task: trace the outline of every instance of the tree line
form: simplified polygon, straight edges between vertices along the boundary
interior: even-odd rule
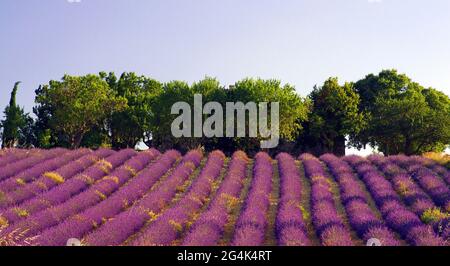
[[[421,154],[427,152],[443,152],[450,144],[450,97],[434,88],[426,88],[395,70],[384,70],[378,74],[370,74],[358,81],[340,84],[338,78],[329,78],[320,86],[316,86],[308,96],[304,97],[297,94],[294,87],[276,80],[246,78],[228,87],[222,86],[216,78],[207,77],[190,85],[182,80],[163,83],[151,78],[127,72],[118,77],[113,73],[104,72],[82,76],[65,75],[60,81],[53,80],[37,89],[32,116],[16,103],[16,95],[20,82],[14,85],[9,104],[5,109],[1,127],[2,147],[39,148],[66,147],[74,149],[81,147],[93,148],[110,147],[114,149],[133,148],[140,143],[163,150],[174,148],[183,151],[199,147],[209,150],[220,149],[227,153],[240,149],[252,154],[258,151],[261,138],[174,138],[171,133],[171,123],[177,116],[171,114],[171,106],[175,103],[181,101],[193,104],[194,94],[202,94],[204,103],[214,101],[223,105],[227,102],[280,102],[280,144],[278,148],[270,151],[274,153],[282,151],[294,153],[309,152],[318,155],[329,152],[344,156],[346,147],[355,147],[359,149],[370,146],[387,155],[402,153],[408,155]]]

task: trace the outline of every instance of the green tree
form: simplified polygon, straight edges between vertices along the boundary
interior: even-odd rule
[[[2,137],[2,148],[11,148],[16,146],[20,144],[19,142],[25,140],[24,130],[26,126],[30,123],[29,116],[25,114],[24,110],[17,105],[16,100],[16,96],[17,92],[20,82],[16,82],[12,91],[11,94],[9,105],[6,107],[4,112],[5,118],[1,123],[1,127],[3,128]],[[21,144],[26,144],[25,142]]]
[[[158,111],[154,113],[151,132],[152,138],[148,144],[162,149],[174,148],[183,150],[195,148],[201,146],[207,150],[211,150],[219,148],[225,152],[230,153],[238,149],[246,150],[247,152],[252,153],[260,149],[260,142],[263,138],[259,136],[256,138],[242,137],[226,138],[226,124],[223,125],[223,138],[218,138],[214,137],[210,138],[205,137],[199,138],[192,137],[174,138],[171,133],[171,124],[178,115],[171,115],[171,108],[174,103],[179,102],[187,102],[192,107],[191,112],[193,117],[194,97],[195,94],[201,94],[203,99],[203,105],[208,102],[217,102],[221,105],[225,116],[226,108],[226,102],[244,102],[242,103],[254,102],[257,104],[261,102],[280,102],[280,137],[291,141],[295,140],[296,135],[302,128],[302,122],[307,118],[308,110],[308,106],[307,102],[296,94],[294,87],[287,85],[282,86],[278,80],[245,79],[236,83],[227,90],[215,79],[207,76],[206,78],[189,86],[189,84],[179,81],[174,81],[164,84],[163,91],[156,99],[152,109]],[[248,126],[249,118],[247,112],[246,123],[246,130],[248,134]],[[204,122],[209,115],[203,115]],[[192,136],[194,136],[194,130],[192,129]]]
[[[146,137],[145,141],[146,145],[156,147],[162,150],[172,149],[177,149],[184,151],[195,148],[199,145],[199,141],[194,138],[174,138],[171,132],[171,125],[177,115],[171,115],[171,109],[172,105],[178,102],[186,102],[193,106],[194,93],[191,87],[186,82],[180,81],[172,81],[163,85],[163,89],[161,93],[155,97],[154,101],[152,104],[152,110],[155,110],[152,115],[150,121],[150,129],[145,133]]]
[[[66,146],[72,148],[77,148],[81,146],[85,136],[94,129],[99,128],[104,128],[106,124],[106,120],[114,112],[121,110],[127,106],[127,102],[124,98],[116,96],[113,90],[111,90],[107,83],[98,76],[94,75],[89,75],[77,77],[73,76],[65,75],[61,81],[50,81],[49,85],[41,87],[39,92],[36,97],[36,103],[35,112],[39,115],[38,123],[42,124],[40,135],[38,139],[43,142],[47,142],[49,138],[51,143],[44,143],[49,145]]]
[[[360,80],[355,83],[355,88],[360,96],[361,100],[361,109],[371,111],[375,108],[375,102],[377,98],[382,97],[394,97],[402,92],[412,83],[411,79],[404,74],[399,74],[397,70],[383,70],[377,75],[371,74],[367,75],[364,79]]]
[[[369,112],[368,126],[357,136],[353,140],[356,145],[363,146],[368,144],[387,155],[402,153],[407,155],[420,154],[431,151],[443,151],[450,143],[450,101],[448,96],[434,89],[426,89],[403,74],[399,74],[394,70],[384,70],[378,76],[370,75],[355,84],[363,99],[360,109]]]
[[[20,129],[19,132],[18,147],[27,149],[29,148],[36,147],[36,143],[37,143],[36,139],[35,128],[35,120],[28,114],[24,114],[23,118],[24,124]]]
[[[209,77],[205,77],[204,79],[199,81],[192,84],[191,89],[193,94],[201,94],[203,99],[203,104],[210,102],[217,102],[221,104],[222,108],[224,108],[227,100],[227,94],[225,89],[216,78]],[[226,153],[230,144],[230,140],[226,138],[220,138],[214,137],[210,138],[206,137],[203,137],[199,139],[195,139],[191,140],[193,146],[203,146],[204,150],[210,151],[218,149],[223,149]],[[208,115],[203,115],[203,121],[207,121]]]
[[[330,78],[320,87],[315,87],[313,91],[309,96],[312,104],[312,111],[309,118],[309,121],[305,123],[306,130],[299,140],[303,143],[303,149],[316,154],[331,153],[341,156],[345,155],[346,142],[347,136],[358,134],[365,124],[365,116],[359,110],[360,98],[351,83],[345,83],[343,86],[339,85],[338,78]]]
[[[280,137],[282,142],[295,141],[296,137],[303,132],[303,128],[302,123],[308,119],[309,108],[309,104],[308,100],[301,97],[297,94],[294,87],[288,84],[282,85],[280,81],[272,79],[266,80],[247,78],[235,83],[228,92],[228,102],[255,102],[257,105],[261,102],[279,102],[280,105],[279,128]],[[260,146],[260,142],[263,138],[259,137],[255,139],[251,138],[233,138],[233,149],[243,149],[251,153],[258,151]],[[248,124],[248,115],[246,121]],[[270,114],[270,109],[267,113]]]
[[[113,112],[108,124],[111,135],[111,139],[112,147],[117,149],[130,148],[134,148],[138,143],[144,139],[146,132],[150,131],[151,124],[152,110],[151,106],[154,102],[156,97],[162,92],[162,84],[155,80],[142,76],[138,76],[134,73],[123,73],[118,80],[113,73],[106,74],[102,73],[101,74],[117,96],[127,99],[128,105],[122,110]]]
[[[33,112],[36,116],[36,120],[34,124],[35,144],[36,147],[49,149],[48,148],[59,146],[66,146],[58,142],[58,139],[56,135],[56,132],[52,132],[50,125],[50,120],[55,108],[50,101],[48,94],[48,85],[44,86],[39,86],[37,90],[35,90],[35,100],[36,104],[33,108]]]

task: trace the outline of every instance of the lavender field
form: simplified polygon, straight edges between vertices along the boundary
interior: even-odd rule
[[[318,158],[306,153],[296,158],[284,152],[273,158],[262,152],[250,159],[244,152],[236,152],[230,159],[218,150],[207,155],[195,150],[183,155],[173,149],[163,153],[153,149],[143,152],[128,149],[119,151],[79,149],[25,150],[11,149],[0,152],[0,246],[66,246],[69,239],[79,239],[85,246],[146,246],[169,245],[200,246],[356,246],[365,245],[369,239],[378,239],[384,246],[448,246],[450,234],[450,170],[434,161],[423,157],[392,156],[388,157],[373,155],[367,158],[355,156],[339,158],[329,153]]]

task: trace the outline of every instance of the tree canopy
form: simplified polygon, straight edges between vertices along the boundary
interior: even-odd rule
[[[23,108],[19,107],[16,102],[16,97],[19,85],[22,82],[16,82],[11,93],[9,104],[5,109],[4,113],[5,118],[1,122],[0,124],[3,129],[1,136],[2,138],[2,148],[10,148],[16,146],[23,147],[27,147],[27,135],[26,129],[30,122],[30,117],[24,112]]]
[[[361,112],[368,112],[368,123],[364,130],[352,140],[358,146],[368,145],[378,149],[386,155],[402,153],[407,155],[420,154],[430,151],[442,151],[450,145],[450,98],[443,93],[431,88],[426,89],[403,74],[399,74],[394,70],[386,70],[377,75],[370,75],[355,84],[362,99],[360,107]]]
[[[191,138],[174,138],[170,132],[172,122],[177,116],[171,114],[171,106],[177,102],[188,102],[190,106],[194,106],[194,94],[201,94],[203,99],[203,104],[207,102],[216,102],[220,104],[225,113],[227,102],[254,102],[257,104],[261,102],[280,102],[280,137],[285,139],[292,140],[298,135],[302,128],[302,121],[306,119],[308,114],[308,109],[306,101],[296,94],[293,86],[287,85],[282,86],[280,81],[274,80],[252,79],[245,79],[236,83],[228,89],[224,88],[216,79],[207,76],[206,78],[191,85],[181,81],[174,81],[164,84],[162,92],[155,100],[153,109],[158,111],[153,112],[152,127],[151,131],[152,135],[152,140],[151,145],[163,149],[172,148],[183,149],[181,150],[203,146],[206,150],[219,149],[230,152],[238,148],[251,152],[259,148],[260,142],[263,138],[259,136],[252,138],[247,137],[221,138],[194,137],[194,131]],[[225,125],[222,124],[223,136],[227,136]],[[246,130],[248,131],[248,124],[249,118],[247,112],[246,117]],[[204,121],[208,116],[203,114]]]
[[[153,114],[152,106],[155,102],[155,98],[162,92],[162,84],[156,80],[148,78],[144,76],[138,76],[132,73],[123,73],[118,80],[114,73],[104,74],[106,73],[99,73],[109,85],[116,96],[123,98],[127,100],[127,104],[123,109],[114,111],[108,121],[108,126],[111,136],[111,146],[116,149],[127,148],[134,148],[138,143],[144,139],[146,133],[150,132],[151,126],[151,118]]]
[[[359,112],[360,98],[352,83],[346,83],[341,86],[337,78],[330,78],[320,87],[316,86],[313,91],[309,96],[312,103],[312,108],[308,121],[305,126],[307,130],[301,138],[306,140],[303,146],[305,150],[314,150],[314,153],[321,154],[330,152],[339,155],[345,155],[346,136],[358,134],[365,126],[365,117],[364,112]]]
[[[262,141],[267,139],[260,127],[256,128],[255,123],[264,118],[254,116],[254,109],[259,113],[259,103],[267,103],[268,128],[272,119],[270,103],[279,102],[279,147],[269,152],[308,152],[320,155],[328,152],[344,156],[346,146],[360,148],[368,145],[388,155],[402,153],[409,155],[433,151],[439,152],[450,146],[450,97],[434,88],[427,88],[413,81],[409,77],[394,70],[384,70],[377,74],[370,74],[355,83],[347,82],[340,84],[338,78],[329,78],[320,86],[315,86],[309,96],[304,98],[297,94],[294,87],[274,79],[246,78],[225,88],[216,78],[207,77],[191,84],[177,80],[164,83],[132,72],[125,72],[118,77],[113,73],[102,72],[97,75],[73,76],[66,75],[59,81],[52,81],[37,88],[33,111],[36,118],[29,117],[16,103],[16,95],[19,83],[15,84],[9,105],[5,109],[5,119],[0,123],[3,129],[2,142],[3,147],[38,147],[42,148],[61,147],[77,148],[82,147],[96,148],[107,146],[117,149],[132,148],[141,143],[163,150],[174,148],[183,151],[201,147],[208,151],[220,149],[227,153],[240,149],[252,154],[260,150]],[[181,129],[189,135],[178,138],[172,135],[172,124],[179,116],[172,113],[172,105],[178,102],[185,102],[189,107],[201,108],[202,133],[192,127]],[[243,103],[244,111],[231,110],[237,114],[245,114],[245,135],[236,135],[239,124],[227,121],[225,115],[229,103]],[[189,109],[189,123],[199,120],[194,111]],[[195,105],[198,93],[202,99],[199,107]],[[218,124],[216,118],[221,116],[222,125]],[[205,129],[210,129],[207,137],[204,133]]]
[[[50,81],[49,85],[42,87],[38,92],[36,99],[37,107],[35,108],[38,116],[48,128],[44,130],[50,130],[51,137],[58,145],[73,148],[79,148],[85,135],[94,129],[104,126],[105,120],[115,112],[124,109],[127,105],[127,100],[122,97],[116,96],[115,92],[110,88],[106,82],[96,75],[89,75],[76,77],[74,76],[65,75],[61,81]]]

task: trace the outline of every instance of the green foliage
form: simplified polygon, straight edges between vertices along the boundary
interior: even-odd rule
[[[24,123],[22,127],[20,127],[19,134],[18,144],[17,146],[21,148],[30,148],[35,147],[36,140],[36,136],[34,132],[35,126],[35,122],[33,118],[28,114],[24,114],[22,120],[23,118]]]
[[[361,146],[368,144],[377,148],[386,155],[403,153],[407,155],[420,154],[431,151],[443,151],[450,143],[450,100],[446,95],[433,89],[425,89],[417,83],[412,82],[406,75],[400,75],[394,70],[381,72],[378,76],[369,75],[363,80],[356,83],[357,89],[362,97],[367,97],[362,100],[361,110],[369,113],[369,121],[366,128],[358,135],[353,138],[353,142]]]
[[[251,101],[256,103],[265,102],[280,102],[280,137],[287,140],[294,140],[302,130],[302,122],[306,120],[308,116],[308,102],[297,94],[294,87],[288,84],[282,86],[280,81],[271,79],[272,80],[254,79],[247,78],[236,83],[235,84],[230,91],[228,101],[232,102],[236,102],[240,101],[245,103]]]
[[[89,148],[93,149],[104,148],[112,148],[111,142],[111,138],[107,125],[103,125],[101,126],[94,126],[90,131],[85,134],[83,138],[80,146]]]
[[[50,81],[49,85],[40,88],[35,100],[38,105],[35,109],[41,123],[46,127],[40,130],[39,140],[47,139],[47,129],[51,130],[51,138],[54,143],[59,146],[67,146],[71,148],[76,148],[81,146],[84,136],[94,129],[104,127],[105,120],[115,111],[121,110],[127,106],[127,102],[124,98],[116,96],[105,81],[98,76],[92,75],[77,77],[65,75],[61,81]]]
[[[128,105],[122,110],[113,112],[111,117],[108,121],[108,126],[111,133],[111,141],[112,147],[116,149],[133,148],[137,145],[139,141],[143,140],[145,136],[151,129],[152,106],[157,96],[162,92],[162,84],[155,80],[147,78],[143,76],[138,76],[134,73],[123,73],[118,81],[113,72],[106,76],[103,72],[100,76],[104,76],[106,81],[117,96],[127,99]]]
[[[171,132],[171,123],[178,115],[171,115],[171,106],[175,103],[180,101],[189,103],[193,107],[195,94],[202,94],[203,98],[203,103],[214,101],[221,104],[225,115],[226,107],[226,102],[253,102],[257,103],[262,102],[280,102],[280,137],[290,140],[294,140],[297,134],[302,128],[301,122],[307,118],[308,110],[307,103],[295,93],[295,89],[289,85],[281,86],[280,82],[275,80],[247,79],[238,82],[228,90],[221,86],[219,82],[215,78],[206,77],[206,78],[189,86],[186,82],[174,81],[164,84],[163,91],[155,100],[152,109],[155,110],[151,125],[152,142],[148,143],[161,149],[174,148],[184,150],[197,147],[202,145],[207,150],[211,150],[220,148],[226,152],[241,149],[251,152],[259,149],[261,138],[193,138],[173,138]],[[223,135],[226,136],[226,128],[224,124],[224,131]],[[204,121],[208,116],[204,115]],[[246,121],[248,124],[248,116]]]
[[[46,148],[46,149],[57,146],[66,146],[58,142],[56,134],[52,134],[52,130],[50,128],[50,119],[55,107],[50,104],[49,98],[46,92],[48,91],[47,86],[40,86],[35,92],[36,96],[35,99],[36,104],[33,108],[33,112],[37,118],[34,123],[35,147]]]
[[[20,82],[16,82],[12,91],[10,101],[4,112],[5,118],[1,123],[1,127],[3,128],[2,137],[2,148],[11,148],[16,146],[23,147],[27,147],[28,145],[27,135],[29,126],[32,121],[32,119],[25,113],[23,109],[19,107],[16,103],[16,96],[18,88]]]
[[[411,79],[404,74],[400,74],[395,70],[384,70],[377,75],[369,74],[363,79],[355,83],[355,88],[361,99],[361,106],[363,110],[372,111],[375,107],[376,98],[377,99],[381,97],[384,98],[394,97],[405,90],[411,83]]]
[[[16,105],[15,98],[19,82],[13,89],[10,103],[5,110],[5,120],[0,123],[3,128],[2,143],[4,147],[38,147],[42,148],[61,147],[77,148],[81,146],[90,148],[109,147],[116,149],[133,148],[142,141],[148,145],[163,150],[172,148],[184,151],[202,146],[207,150],[221,149],[228,154],[240,148],[251,154],[259,151],[262,137],[252,138],[247,137],[219,138],[196,137],[174,138],[171,132],[171,123],[179,116],[170,114],[173,103],[183,101],[194,107],[194,94],[203,94],[203,104],[214,101],[220,103],[225,115],[227,102],[256,102],[280,102],[280,147],[272,151],[299,152],[295,149],[318,154],[332,152],[338,155],[344,155],[346,138],[350,141],[349,145],[359,148],[369,145],[388,155],[402,153],[409,155],[431,151],[440,152],[450,145],[450,98],[443,93],[431,88],[424,88],[396,70],[385,70],[377,75],[371,74],[357,82],[340,85],[337,78],[330,78],[320,87],[316,87],[306,100],[297,94],[290,84],[282,85],[280,81],[248,78],[237,82],[228,88],[223,87],[217,79],[208,77],[191,85],[181,81],[174,81],[163,84],[153,79],[131,73],[123,73],[118,79],[113,72],[76,77],[65,75],[61,81],[52,81],[36,90],[36,105],[33,109],[36,121]],[[249,133],[249,116],[247,112],[245,132]],[[204,122],[210,115],[203,115]],[[226,124],[223,128],[226,137]]]
[[[217,79],[209,77],[205,77],[203,80],[193,83],[191,87],[192,94],[201,94],[203,98],[203,105],[207,102],[217,102],[221,104],[224,109],[226,104],[227,98],[227,92]],[[195,147],[203,146],[207,151],[211,151],[217,149],[222,149],[222,147],[229,147],[231,144],[231,140],[226,138],[217,138],[215,137],[211,138],[201,137],[203,138],[190,139],[191,145]],[[207,115],[203,115],[203,121],[207,120]],[[192,99],[189,101],[192,102]]]
[[[305,126],[308,129],[302,137],[307,140],[304,149],[315,150],[317,154],[321,154],[331,152],[340,155],[345,155],[345,146],[346,136],[358,134],[365,126],[365,115],[359,111],[360,98],[351,83],[346,83],[340,86],[337,78],[331,78],[326,81],[322,87],[315,87],[313,92],[308,96],[312,103],[312,110],[309,120]]]
[[[174,148],[184,151],[196,147],[199,143],[195,138],[176,138],[172,136],[171,127],[172,121],[179,115],[171,115],[171,109],[172,105],[178,102],[185,102],[189,103],[193,106],[194,93],[191,87],[186,82],[180,81],[172,81],[163,85],[163,90],[155,99],[152,105],[152,109],[155,111],[151,117],[151,123],[150,130],[145,134],[149,136],[146,145],[157,147],[163,150]]]
[[[279,102],[280,106],[280,138],[284,141],[294,141],[298,135],[302,133],[303,129],[302,123],[308,119],[309,107],[309,102],[297,94],[294,87],[288,84],[282,85],[280,81],[271,79],[268,80],[247,78],[235,83],[228,92],[227,100],[230,102],[254,102],[257,104],[261,102]],[[234,138],[232,141],[232,146],[241,148],[247,151],[251,151],[255,152],[259,149],[261,137],[256,139],[244,138]],[[246,122],[249,121],[247,116]],[[270,117],[270,109],[268,113]]]

